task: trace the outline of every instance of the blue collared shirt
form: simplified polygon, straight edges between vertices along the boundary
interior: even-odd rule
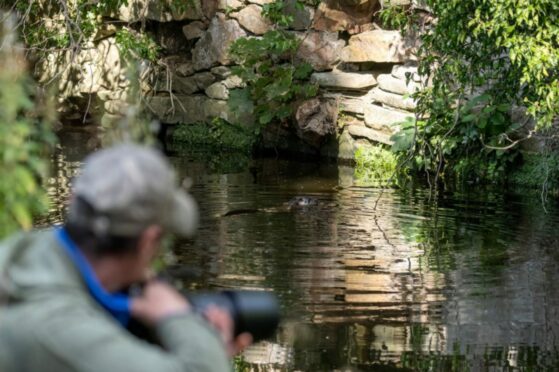
[[[102,287],[93,269],[83,254],[64,229],[60,227],[55,229],[56,238],[64,249],[80,273],[92,297],[106,310],[122,325],[126,327],[130,319],[130,313],[131,301],[129,296],[121,293],[109,293]]]

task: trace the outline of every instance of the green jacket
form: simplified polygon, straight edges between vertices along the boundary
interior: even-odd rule
[[[23,372],[32,371],[51,372],[80,371],[97,372],[128,371],[132,372],[203,371],[227,371],[231,369],[224,347],[217,333],[197,315],[187,314],[166,319],[155,327],[163,347],[152,345],[133,336],[120,325],[91,297],[79,273],[65,251],[59,245],[52,230],[19,235],[0,244],[0,342],[0,372]]]

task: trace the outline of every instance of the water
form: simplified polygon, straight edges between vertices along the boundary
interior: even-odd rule
[[[181,281],[187,288],[242,289],[272,290],[280,299],[285,318],[276,337],[249,349],[237,363],[239,370],[359,371],[364,370],[409,371],[460,371],[559,370],[559,355],[556,347],[559,334],[559,249],[559,213],[554,202],[545,214],[537,196],[522,196],[476,190],[448,193],[431,200],[425,189],[385,190],[352,186],[351,168],[269,159],[250,161],[235,173],[224,173],[199,160],[205,156],[173,156],[172,161],[180,175],[193,178],[192,193],[200,204],[201,226],[195,240],[177,242],[173,250],[177,268],[190,268],[191,276]],[[49,222],[60,221],[73,176],[86,149],[79,134],[68,131],[56,156],[56,177],[50,181],[55,200]],[[219,217],[230,210],[276,208],[298,194],[319,199],[319,205],[288,212],[281,209]]]

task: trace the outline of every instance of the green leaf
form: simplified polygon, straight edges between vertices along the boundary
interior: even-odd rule
[[[511,106],[510,104],[501,104],[497,106],[497,110],[501,112],[506,113],[510,110]]]
[[[11,206],[11,211],[15,219],[23,229],[27,230],[32,227],[32,218],[30,212],[26,207],[26,205],[22,202],[17,202]]]
[[[461,118],[461,121],[465,123],[475,121],[477,119],[477,115],[473,114],[469,114]]]
[[[252,113],[254,109],[254,105],[250,95],[250,91],[247,87],[242,89],[234,89],[229,92],[229,96],[228,105],[231,110],[236,111],[243,113]]]
[[[399,152],[408,151],[413,145],[414,141],[415,129],[409,130],[402,130],[394,134],[390,139],[393,143],[391,150],[394,152]]]
[[[270,111],[266,111],[260,115],[259,118],[259,123],[263,125],[265,125],[271,122],[274,117],[274,114]]]
[[[308,63],[304,63],[297,66],[293,75],[294,79],[307,79],[313,71],[313,66]]]
[[[19,165],[14,171],[14,175],[18,182],[18,186],[22,188],[26,193],[31,193],[35,191],[37,186],[35,179],[32,174],[29,170]]]

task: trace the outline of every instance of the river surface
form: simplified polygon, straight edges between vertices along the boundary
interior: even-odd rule
[[[182,268],[189,275],[181,281],[188,288],[273,290],[280,299],[284,318],[276,336],[249,349],[236,363],[238,370],[338,371],[512,371],[559,370],[559,212],[556,201],[548,201],[545,213],[538,195],[518,195],[477,189],[449,192],[430,199],[428,191],[420,187],[391,190],[355,186],[351,168],[273,159],[248,160],[227,155],[216,161],[208,154],[194,153],[170,156],[177,172],[192,179],[191,192],[200,203],[201,225],[195,240],[176,242],[172,250],[176,268]],[[88,148],[84,133],[68,131],[62,135],[61,147],[54,157],[55,173],[49,184],[53,201],[48,222],[61,221],[72,178]],[[300,194],[318,199],[318,205],[291,211],[282,210],[283,203]],[[265,208],[273,210],[220,217],[229,210]]]

